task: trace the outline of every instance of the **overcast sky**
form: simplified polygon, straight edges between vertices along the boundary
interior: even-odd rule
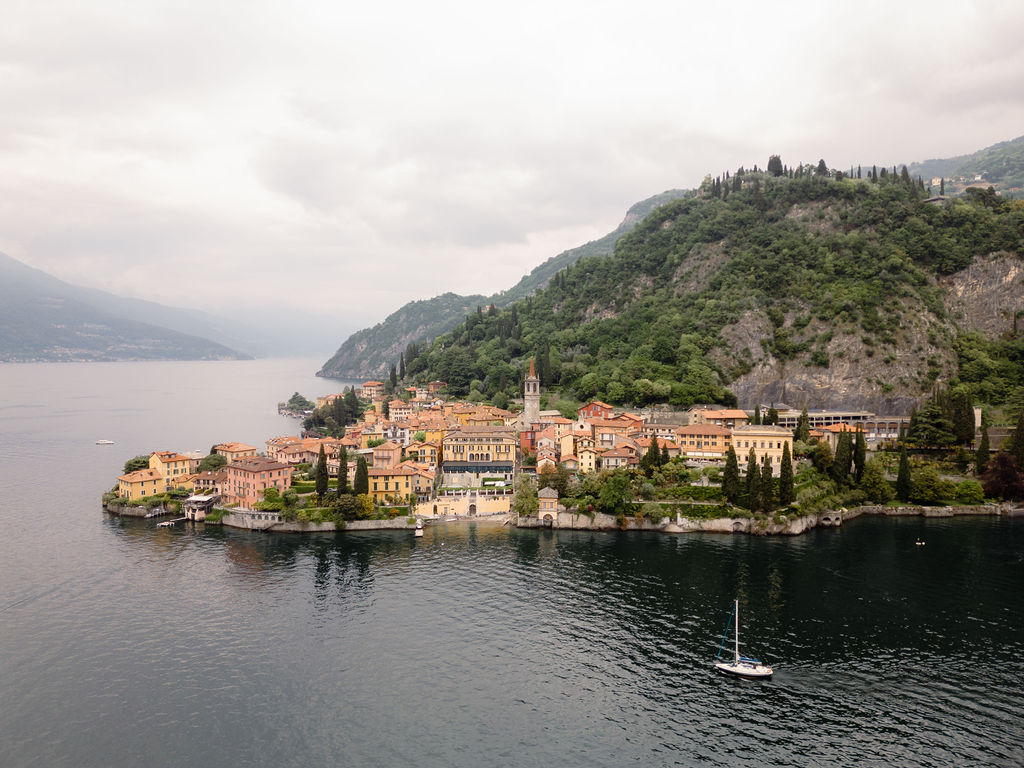
[[[178,306],[233,302],[303,308],[335,314],[349,331],[376,322],[407,301],[445,292],[489,293],[508,287],[544,259],[611,231],[632,203],[667,189],[694,187],[707,174],[765,163],[772,152],[791,165],[825,158],[830,167],[900,163],[966,153],[1024,134],[1024,2],[1003,2],[683,2],[523,1],[512,3],[387,0],[375,3],[303,2],[7,1],[0,33],[0,251],[66,280]]]

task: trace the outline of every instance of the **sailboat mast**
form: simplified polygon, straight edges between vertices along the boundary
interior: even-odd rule
[[[738,598],[735,602],[735,608],[734,612],[735,620],[735,629],[734,633],[735,645],[735,663],[739,663],[740,656],[739,652],[738,635]]]

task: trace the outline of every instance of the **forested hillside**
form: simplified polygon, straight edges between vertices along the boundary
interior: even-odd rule
[[[659,205],[692,193],[681,190],[670,190],[632,205],[616,230],[601,238],[555,256],[536,267],[513,287],[488,297],[476,295],[464,297],[450,292],[431,299],[410,302],[373,327],[353,333],[324,365],[317,375],[332,377],[360,377],[383,376],[405,348],[410,344],[420,345],[455,327],[464,319],[467,309],[479,306],[495,305],[501,307],[530,295],[547,284],[555,273],[583,258],[608,256],[620,238]]]
[[[935,178],[945,179],[945,192],[949,194],[958,193],[971,184],[990,185],[1004,197],[1024,197],[1024,136],[1012,140],[996,144],[974,153],[951,158],[930,160],[910,165],[908,171],[912,177],[920,176],[927,180]],[[933,192],[940,191],[933,188]]]
[[[408,349],[404,359],[409,379],[446,379],[452,394],[476,399],[517,396],[529,357],[536,356],[543,384],[580,399],[596,397],[614,404],[644,405],[666,401],[682,408],[696,402],[784,402],[795,407],[865,407],[880,413],[905,413],[939,382],[957,384],[961,378],[991,403],[1005,399],[1022,380],[1024,348],[1015,326],[1024,306],[1020,254],[1024,252],[1024,203],[974,189],[961,199],[927,204],[928,190],[905,172],[873,171],[856,180],[824,167],[789,170],[776,163],[772,173],[739,171],[705,183],[699,198],[677,200],[660,207],[619,241],[611,257],[584,259],[558,273],[543,291],[506,307],[472,312],[463,323],[428,347]],[[1001,305],[981,320],[969,296],[991,294]]]

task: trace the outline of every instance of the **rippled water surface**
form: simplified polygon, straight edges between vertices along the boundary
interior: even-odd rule
[[[1024,519],[861,520],[794,539],[521,531],[481,523],[434,526],[419,540],[404,532],[284,537],[198,526],[170,529],[103,515],[97,502],[127,457],[153,449],[189,450],[232,439],[254,443],[295,428],[272,409],[296,389],[311,397],[338,387],[310,376],[316,361],[0,367],[0,467],[5,491],[0,504],[0,766],[330,766],[915,765],[1024,765]],[[741,630],[747,649],[777,664],[771,682],[742,682],[715,675],[711,667],[735,595],[741,598]]]

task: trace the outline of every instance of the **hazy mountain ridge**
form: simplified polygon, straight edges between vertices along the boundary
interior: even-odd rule
[[[185,311],[72,285],[0,253],[0,362],[48,361],[183,360],[246,359],[250,356],[199,335],[161,326],[155,319],[179,320]],[[184,325],[202,328],[202,318],[197,318]],[[154,318],[154,322],[139,321],[139,315]]]
[[[912,178],[922,177],[926,183],[937,177],[946,179],[946,194],[961,193],[966,186],[974,184],[990,186],[1007,197],[1024,197],[1024,135],[1015,139],[999,143],[973,153],[944,159],[932,159],[908,165],[908,171]],[[933,192],[938,192],[938,188],[933,188]],[[975,176],[982,176],[976,181]]]
[[[479,295],[465,296],[449,293],[430,299],[410,302],[373,327],[354,332],[324,365],[317,375],[338,378],[383,376],[409,344],[427,342],[453,329],[476,307],[492,305],[502,307],[532,294],[546,285],[554,274],[583,258],[606,256],[612,252],[616,242],[657,206],[694,193],[684,190],[669,190],[639,202],[630,207],[620,225],[612,232],[603,237],[554,256],[536,267],[512,287],[488,297]]]

